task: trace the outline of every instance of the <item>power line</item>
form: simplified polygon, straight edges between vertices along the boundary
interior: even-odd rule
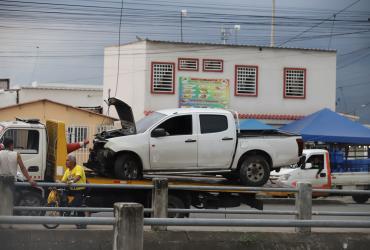
[[[280,46],[281,46],[299,37],[303,34],[311,30],[325,22],[331,19],[332,16],[328,17],[330,18],[325,19],[318,23],[314,25],[308,29],[289,39],[279,45]],[[335,13],[332,15],[337,15],[349,8],[361,1],[362,0],[357,0],[346,7]]]

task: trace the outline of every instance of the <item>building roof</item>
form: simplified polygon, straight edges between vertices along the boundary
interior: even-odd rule
[[[22,86],[19,88],[24,89],[34,89],[53,90],[64,90],[91,91],[102,91],[103,89],[103,87],[102,86],[90,85],[74,85],[56,84],[44,84],[46,85],[27,86]]]
[[[159,110],[155,112],[161,113],[167,115],[171,115],[176,113],[180,114],[201,113],[214,113],[225,114],[229,112],[227,110],[212,108],[175,108],[173,109],[169,109]]]
[[[254,114],[250,113],[248,114],[238,113],[240,119],[251,119],[270,120],[297,120],[301,119],[305,117],[304,115],[300,115],[280,114]],[[209,108],[210,112],[215,112],[215,110],[220,110],[224,112],[224,113],[228,111],[226,111],[221,109],[217,109]],[[144,110],[144,115],[148,115],[155,111],[147,110],[145,112]],[[165,114],[170,114],[174,113],[176,109],[169,109],[165,111],[171,112],[173,113],[167,113]],[[163,110],[159,111],[159,112],[163,113]],[[192,108],[195,109],[200,109],[198,108]]]
[[[116,118],[101,114],[97,113],[87,110],[68,105],[50,100],[46,99],[42,99],[38,100],[27,102],[22,103],[8,106],[0,108],[0,112],[3,110],[11,108],[18,107],[22,106],[36,103],[41,102],[48,102],[54,104],[63,106],[76,110],[88,113],[99,116],[117,121],[118,119]]]
[[[158,40],[144,39],[142,40],[134,41],[129,43],[123,44],[121,44],[121,46],[138,43],[143,42],[148,42],[162,44],[171,44],[186,45],[207,46],[214,46],[221,47],[219,46],[226,47],[243,48],[274,49],[279,49],[296,50],[311,51],[336,53],[336,50],[317,48],[306,48],[292,47],[288,47],[276,46],[272,47],[264,45],[258,45],[236,44],[223,44],[219,43],[199,42],[186,42],[172,41]],[[110,46],[112,47],[116,47],[117,45],[115,46]]]

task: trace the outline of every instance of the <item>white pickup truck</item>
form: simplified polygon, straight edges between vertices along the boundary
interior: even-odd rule
[[[288,170],[282,170],[283,174],[280,175],[279,182],[290,187],[295,187],[298,182],[307,182],[311,183],[313,188],[326,189],[347,189],[370,190],[370,158],[357,159],[349,157],[347,159],[340,151],[332,154],[330,158],[328,150],[318,149],[308,149],[303,151],[302,164]],[[358,203],[365,203],[369,197],[368,195],[353,195],[353,200]]]
[[[250,186],[261,186],[266,183],[272,170],[298,162],[303,149],[303,144],[301,137],[275,131],[263,131],[259,134],[237,131],[238,123],[237,114],[226,110],[201,108],[180,108],[154,112],[140,120],[135,125],[131,107],[116,98],[110,98],[107,104],[115,106],[123,127],[119,130],[107,131],[96,135],[93,148],[90,153],[89,159],[85,166],[107,176],[114,176],[121,179],[140,179],[144,173],[189,174],[199,173],[206,174],[222,174],[228,178],[239,179],[242,184]]]

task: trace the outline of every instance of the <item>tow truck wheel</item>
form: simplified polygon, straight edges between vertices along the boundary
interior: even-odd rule
[[[130,154],[123,154],[119,156],[118,156],[115,162],[114,169],[115,176],[123,180],[133,180],[140,179],[142,178],[142,174],[140,162],[138,158],[134,155]]]
[[[369,196],[367,195],[353,195],[352,198],[355,202],[359,204],[363,204],[367,202],[369,198]]]
[[[261,186],[265,184],[268,180],[270,175],[270,170],[269,165],[264,157],[259,155],[256,155],[252,156],[248,156],[244,158],[241,164],[240,169],[240,179],[241,183],[247,186]]]
[[[34,207],[41,207],[44,205],[44,201],[41,195],[41,194],[34,192],[28,191],[30,192],[24,192],[20,197],[17,206]],[[21,210],[15,212],[15,215],[26,216],[41,216],[43,213],[43,211],[33,211]]]
[[[185,209],[185,205],[184,201],[180,198],[174,195],[168,195],[168,209]],[[168,212],[168,217],[171,218],[184,218],[186,215],[187,214],[175,212]]]

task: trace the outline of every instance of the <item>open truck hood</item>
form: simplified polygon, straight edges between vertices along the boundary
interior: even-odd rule
[[[124,102],[116,98],[112,97],[108,99],[108,105],[110,106],[114,106],[116,110],[120,120],[122,128],[125,132],[125,134],[136,134],[136,127],[134,118],[132,110],[130,106]]]

